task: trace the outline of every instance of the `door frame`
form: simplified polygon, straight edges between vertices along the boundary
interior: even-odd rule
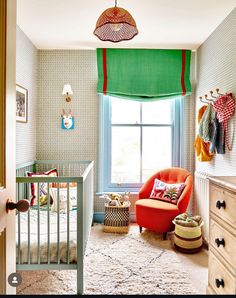
[[[1,0],[1,11],[0,9],[1,18],[6,19],[5,33],[1,34],[0,49],[0,55],[6,58],[1,61],[3,65],[3,69],[1,68],[2,75],[5,82],[5,91],[0,92],[0,104],[4,105],[3,115],[0,116],[0,126],[3,122],[4,128],[0,139],[3,139],[4,149],[1,149],[1,158],[5,164],[3,168],[4,176],[3,185],[0,190],[0,231],[1,235],[0,240],[0,251],[1,255],[0,270],[2,276],[3,274],[3,281],[0,279],[1,284],[0,289],[4,294],[15,294],[16,290],[7,283],[8,276],[12,273],[16,272],[16,253],[15,212],[11,212],[11,214],[7,214],[6,209],[6,203],[9,198],[14,202],[16,197],[15,194],[16,183],[15,176],[16,171],[15,156],[15,150],[16,138],[15,134],[16,130],[16,106],[15,102],[16,92],[16,0]],[[2,42],[5,34],[6,42]]]

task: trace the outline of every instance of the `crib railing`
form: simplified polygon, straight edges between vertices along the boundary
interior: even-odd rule
[[[35,161],[35,168],[36,172],[39,172],[51,170],[52,168],[56,168],[58,173],[58,176],[67,177],[82,177],[87,168],[90,163],[90,161],[52,161],[38,160],[40,161]]]
[[[33,182],[36,186],[37,192],[37,204],[30,207],[29,211],[25,214],[18,213],[17,218],[17,270],[40,270],[75,269],[78,271],[77,276],[77,285],[78,293],[83,293],[84,281],[84,256],[87,243],[93,218],[94,194],[93,184],[94,180],[94,162],[69,162],[55,161],[51,162],[43,161],[39,161],[17,168],[17,201],[24,199],[31,200],[31,194],[30,187]],[[37,172],[50,170],[55,167],[59,171],[59,177],[23,177],[25,170]],[[66,186],[66,210],[63,215],[60,211],[60,203],[61,182]],[[76,185],[77,203],[77,207],[70,211],[70,193],[72,184]],[[46,205],[40,206],[40,187],[43,183],[47,185],[47,198]],[[52,218],[51,201],[51,188],[56,189],[57,211]],[[64,229],[65,234],[63,239],[61,239],[61,229]],[[56,230],[51,231],[51,225],[56,226]],[[76,215],[74,223],[70,221],[75,217],[70,217]],[[71,250],[75,252],[71,257]],[[42,225],[43,218],[46,224]],[[31,220],[37,223],[32,225]],[[61,225],[62,219],[65,225]],[[72,239],[74,233],[76,239]],[[21,240],[24,235],[24,241]],[[51,221],[53,218],[53,225]]]

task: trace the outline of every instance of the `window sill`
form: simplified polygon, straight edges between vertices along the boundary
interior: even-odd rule
[[[105,194],[108,194],[114,192],[122,195],[125,194],[125,191],[114,190],[114,191],[112,190],[110,191],[98,192],[97,191],[96,196],[101,196]],[[130,192],[131,195],[136,195],[140,192],[138,191],[133,191],[127,190],[126,193],[129,192]]]

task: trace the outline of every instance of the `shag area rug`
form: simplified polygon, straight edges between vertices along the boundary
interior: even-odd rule
[[[140,234],[136,225],[131,225],[129,233],[124,235],[104,233],[102,229],[102,225],[96,225],[92,228],[85,258],[85,294],[92,295],[96,294],[111,295],[116,295],[141,294],[145,295],[166,294],[175,295],[196,294],[196,290],[191,281],[180,260],[171,246],[170,240],[162,241],[162,236],[147,230]],[[76,294],[76,271],[21,271],[23,282],[17,289],[17,294]]]

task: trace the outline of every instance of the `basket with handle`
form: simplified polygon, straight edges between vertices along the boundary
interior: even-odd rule
[[[129,206],[105,206],[105,212],[104,229],[103,227],[104,232],[111,233],[128,233],[129,229]]]

